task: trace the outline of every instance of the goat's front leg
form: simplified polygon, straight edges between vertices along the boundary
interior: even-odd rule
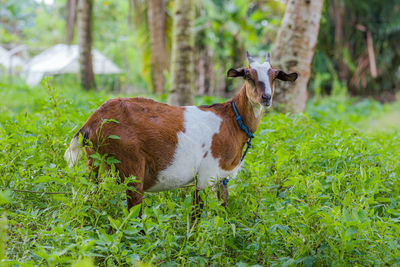
[[[142,205],[144,191],[143,188],[143,178],[141,181],[131,182],[127,183],[128,189],[126,190],[127,204],[127,208],[129,212],[132,207],[133,207],[140,204],[140,209],[138,217],[142,220],[143,204]],[[143,228],[142,230],[141,228],[140,232],[143,236],[146,234]],[[134,190],[130,189],[134,187]]]
[[[145,159],[141,159],[136,161],[136,163],[130,173],[133,173],[136,177],[137,181],[135,182],[130,182],[126,185],[128,185],[128,189],[126,190],[127,200],[127,206],[128,212],[134,206],[141,204],[139,215],[139,218],[143,217],[142,216],[142,209],[143,209],[142,205],[144,190],[144,181],[145,163]],[[129,188],[134,188],[134,190],[133,190]]]
[[[203,209],[204,204],[202,199],[201,198],[200,194],[200,190],[196,188],[193,196],[192,205],[191,223],[193,224],[193,223],[196,219],[200,218],[202,209]]]
[[[230,181],[226,178],[223,179],[218,182],[220,183],[217,183],[216,188],[217,186],[216,190],[217,196],[219,200],[223,200],[222,206],[223,206],[226,208],[228,205],[228,194],[229,196],[228,189],[228,181]]]
[[[143,183],[141,182],[137,182],[135,183],[128,183],[128,187],[130,188],[134,187],[135,188],[134,190],[128,189],[126,190],[127,200],[127,208],[129,212],[131,208],[139,204],[142,204],[144,191],[143,190]],[[142,205],[141,205],[139,214],[139,218],[143,217],[142,216]]]

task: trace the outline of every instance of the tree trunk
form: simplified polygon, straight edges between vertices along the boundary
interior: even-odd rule
[[[305,109],[307,98],[307,85],[309,81],[311,72],[312,61],[317,40],[320,22],[323,0],[288,0],[284,16],[275,43],[274,43],[272,56],[274,68],[279,68],[289,72],[297,71],[300,77],[294,83],[284,82],[277,84],[274,97],[275,101],[281,104],[281,111],[301,112]]]
[[[174,0],[174,13],[172,49],[171,72],[171,91],[168,99],[168,103],[174,105],[192,105],[194,101],[193,94],[193,77],[194,69],[193,65],[194,45],[193,20],[194,20],[194,4],[193,0]]]
[[[196,52],[195,59],[196,57],[195,63],[196,61],[195,68],[195,83],[197,91],[196,95],[203,96],[201,95],[206,95],[210,96],[214,95],[214,84],[215,80],[214,75],[214,63],[213,58],[212,49],[207,47],[198,47]]]
[[[80,74],[81,84],[83,88],[87,90],[95,88],[95,83],[93,69],[91,49],[92,43],[92,10],[93,4],[92,0],[79,0],[78,23],[78,35],[80,58]]]
[[[206,70],[205,74],[206,84],[206,91],[208,87],[208,95],[211,96],[215,95],[215,80],[214,61],[214,57],[213,50],[210,48],[206,48],[207,57]]]
[[[217,79],[216,84],[217,95],[221,97],[227,97],[226,88],[227,87],[226,82],[226,78],[225,80],[226,74],[226,70],[222,63],[221,65],[220,63],[219,69],[217,70],[216,81]]]
[[[67,29],[67,43],[69,46],[72,42],[74,34],[74,31],[76,19],[76,1],[78,0],[67,0],[65,6],[65,13]]]
[[[204,48],[196,45],[195,50],[196,51],[194,56],[195,58],[194,63],[195,61],[195,88],[197,89],[197,93],[196,94],[200,96],[205,94],[206,93],[205,82],[205,62],[206,58],[205,57]]]
[[[153,88],[156,93],[160,93],[164,92],[164,78],[163,73],[166,68],[166,64],[167,60],[166,56],[165,37],[165,0],[148,0],[147,2],[148,22],[150,33],[151,64],[152,76],[152,82]]]
[[[335,40],[334,51],[334,55],[337,66],[336,67],[339,80],[346,83],[349,81],[349,73],[350,75],[349,69],[344,59],[344,51],[349,49],[349,43],[348,38],[343,38],[344,34],[343,20],[346,19],[345,14],[345,9],[341,0],[333,0],[333,2],[329,9],[329,13],[333,21],[335,27],[334,42]],[[348,25],[348,23],[345,24]]]
[[[204,58],[205,56],[204,75],[204,79],[205,94],[209,96],[215,95],[214,94],[214,89],[215,85],[214,84],[215,80],[214,73],[214,61],[213,52],[211,48],[206,47],[204,53],[205,53]]]

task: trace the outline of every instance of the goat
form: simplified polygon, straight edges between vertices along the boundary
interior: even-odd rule
[[[192,182],[197,175],[196,188],[192,203],[197,207],[200,202],[199,192],[207,185],[216,186],[218,199],[222,200],[225,207],[228,203],[228,191],[226,178],[235,176],[244,157],[242,153],[245,144],[250,141],[260,122],[263,110],[271,106],[274,92],[274,80],[279,79],[285,81],[296,81],[297,73],[288,74],[282,71],[272,68],[268,56],[263,64],[258,63],[247,53],[249,68],[228,69],[227,77],[244,77],[244,84],[238,94],[228,102],[206,106],[172,106],[143,98],[119,98],[107,100],[92,114],[83,126],[74,136],[64,156],[71,168],[76,163],[81,153],[82,146],[90,141],[92,146],[84,146],[88,168],[93,169],[93,159],[90,155],[97,152],[114,156],[120,162],[115,165],[121,179],[134,175],[139,182],[127,185],[133,186],[136,190],[126,190],[128,211],[135,205],[141,204],[144,192],[156,192],[180,188]],[[114,119],[115,123],[102,123],[104,119]],[[101,145],[98,141],[102,139],[106,141]],[[191,216],[199,217],[199,211]],[[79,141],[79,135],[83,135],[83,140]],[[112,135],[120,138],[106,138]]]

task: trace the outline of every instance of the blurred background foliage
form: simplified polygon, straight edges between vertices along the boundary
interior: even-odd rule
[[[393,0],[380,1],[376,0],[358,1],[342,0],[327,0],[325,4],[322,17],[317,50],[314,59],[314,88],[321,88],[325,94],[337,92],[340,86],[346,87],[351,95],[372,95],[381,100],[392,100],[395,91],[400,87],[399,67],[400,63],[400,2]],[[377,70],[377,78],[372,78],[368,62],[368,52],[367,35],[370,31],[372,38]]]
[[[347,0],[326,0],[324,4],[318,43],[314,59],[313,72],[309,90],[312,95],[348,94],[365,96],[371,95],[381,100],[393,100],[400,83],[400,3],[395,0],[369,0],[358,2]],[[204,0],[196,2],[195,37],[195,71],[197,94],[227,96],[236,89],[232,80],[226,79],[225,73],[228,68],[242,66],[245,62],[245,50],[262,58],[270,50],[286,7],[284,1],[262,1],[236,0],[232,1],[212,0]],[[93,46],[110,58],[126,72],[120,79],[120,87],[124,92],[135,93],[152,92],[149,36],[146,0],[99,0],[94,2]],[[55,44],[66,42],[66,0],[43,1],[35,0],[0,0],[0,44],[9,48],[25,43],[29,48],[28,52],[31,56]],[[171,51],[172,6],[174,1],[167,0],[165,29],[167,52]],[[368,35],[372,36],[372,45],[376,67],[376,76],[371,73],[371,61],[368,49]],[[100,88],[108,87],[107,83],[103,81]],[[72,43],[77,43],[76,33]],[[163,76],[169,77],[168,69]],[[168,92],[168,78],[165,86]]]

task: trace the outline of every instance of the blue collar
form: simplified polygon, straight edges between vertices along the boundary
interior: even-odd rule
[[[255,137],[254,135],[243,122],[243,121],[239,113],[238,112],[235,104],[233,100],[232,102],[232,106],[235,112],[236,116],[236,118],[235,118],[239,126],[247,135],[249,139],[247,143],[247,146],[245,151],[241,159],[242,162],[248,151],[248,149],[252,147],[251,142],[254,137]]]

